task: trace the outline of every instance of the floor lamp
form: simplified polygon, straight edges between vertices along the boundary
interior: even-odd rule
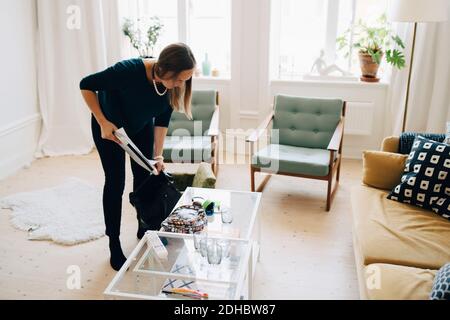
[[[405,132],[407,118],[409,94],[410,89],[411,75],[413,63],[416,35],[417,27],[417,23],[422,22],[440,22],[447,21],[449,0],[390,0],[389,5],[388,17],[390,21],[397,22],[414,22],[413,39],[412,44],[406,95],[405,107],[404,107],[402,127],[402,132]]]

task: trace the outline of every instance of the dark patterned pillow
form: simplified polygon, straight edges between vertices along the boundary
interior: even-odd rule
[[[435,277],[433,284],[432,290],[430,294],[430,300],[450,300],[450,263],[448,263],[441,268],[440,268]]]
[[[393,189],[388,196],[388,199],[410,204],[432,210],[443,217],[450,220],[450,145],[433,141],[418,135],[414,142],[413,146],[406,162],[405,169],[400,184]]]

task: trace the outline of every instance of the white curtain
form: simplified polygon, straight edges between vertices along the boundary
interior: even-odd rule
[[[450,21],[438,23],[418,23],[417,30],[414,57],[410,88],[406,126],[405,131],[422,132],[445,133],[446,122],[450,120],[450,61],[449,57],[450,45]],[[385,135],[397,135],[401,133],[406,94],[409,62],[412,42],[413,23],[398,23],[394,25],[397,33],[407,42],[405,52],[407,67],[401,71],[393,70],[389,80],[390,86],[387,102],[387,110],[385,122]]]
[[[79,88],[79,83],[83,76],[99,71],[120,60],[120,48],[121,34],[119,21],[117,0],[37,0],[38,18],[38,82],[39,104],[43,122],[36,157],[86,154],[90,152],[94,146],[90,128],[90,111],[83,101]]]

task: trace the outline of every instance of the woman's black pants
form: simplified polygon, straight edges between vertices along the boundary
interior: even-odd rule
[[[125,151],[117,143],[110,140],[103,139],[101,136],[101,128],[92,114],[91,127],[94,141],[100,157],[105,177],[103,192],[103,209],[106,228],[105,234],[110,237],[119,237],[120,233],[122,202],[122,198],[125,186]],[[150,121],[141,131],[134,135],[129,137],[144,155],[149,159],[153,158],[154,130],[153,121]],[[130,158],[131,167],[133,175],[133,191],[151,174]]]

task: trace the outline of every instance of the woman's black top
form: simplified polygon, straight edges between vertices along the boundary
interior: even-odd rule
[[[97,93],[100,105],[105,117],[119,128],[124,127],[128,135],[132,136],[138,132],[147,125],[150,121],[154,121],[154,126],[168,127],[171,116],[173,110],[169,102],[169,94],[167,93],[163,96],[158,96],[152,83],[148,80],[144,63],[140,57],[119,62],[103,71],[88,76],[82,79],[80,83],[80,89],[93,91]]]

